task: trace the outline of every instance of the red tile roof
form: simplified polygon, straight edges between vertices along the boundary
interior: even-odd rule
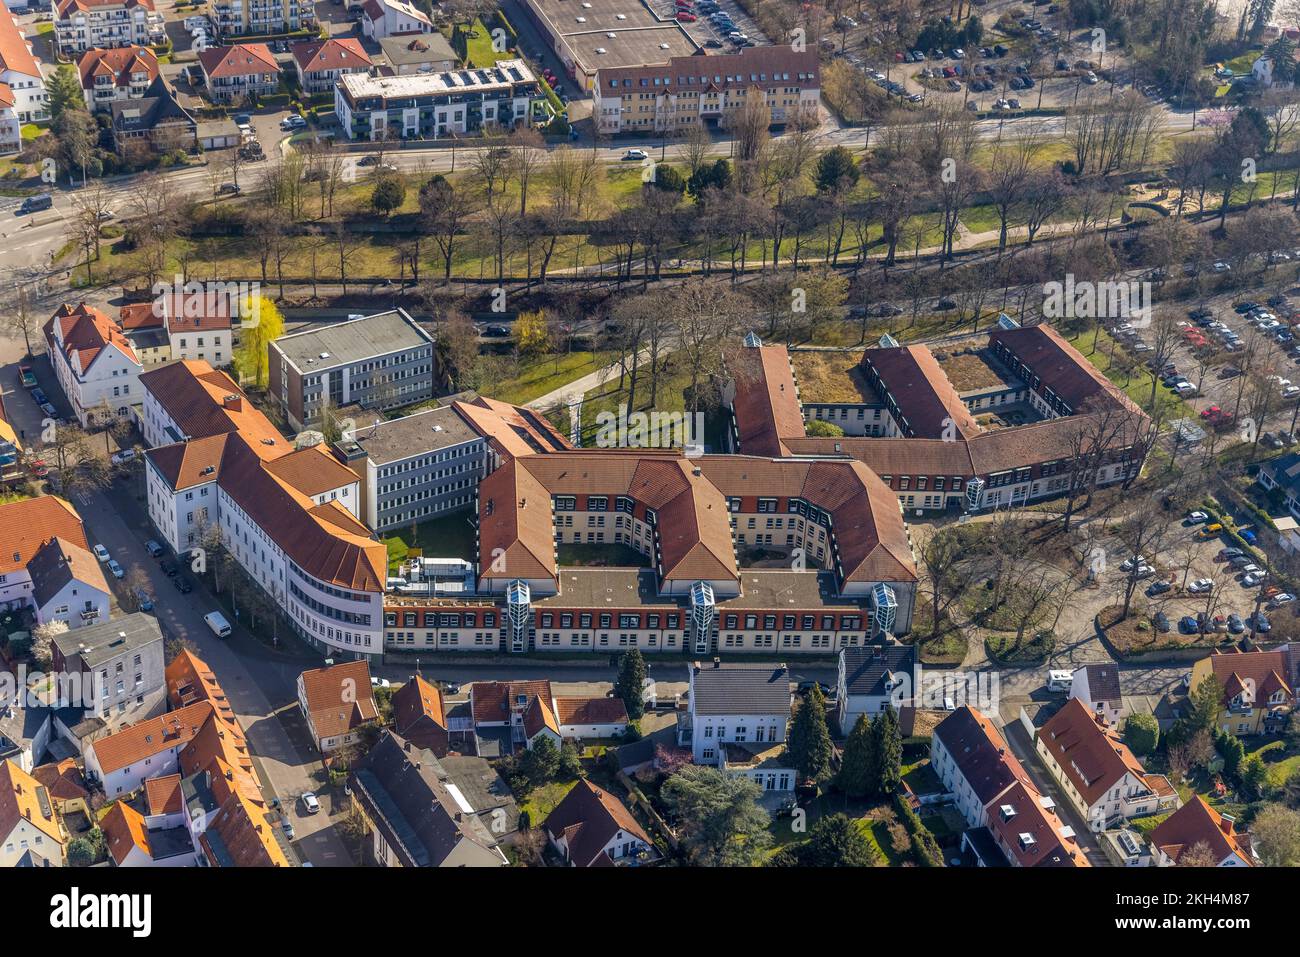
[[[735,356],[732,372],[735,388],[733,407],[738,430],[738,451],[744,454],[775,457],[789,454],[781,441],[787,437],[802,437],[805,433],[805,425],[788,353],[784,346],[747,347]]]
[[[99,825],[104,834],[107,848],[117,866],[123,866],[133,849],[140,849],[146,856],[150,855],[147,831],[144,816],[124,801],[115,801],[101,820]]]
[[[60,846],[64,841],[59,824],[51,802],[41,800],[40,793],[45,787],[12,760],[4,760],[0,765],[0,841],[9,838],[20,820],[25,819]],[[50,808],[47,815],[45,808]]]
[[[118,327],[105,314],[83,302],[75,308],[67,304],[62,305],[44,327],[46,338],[52,351],[62,351],[71,366],[74,355],[79,362],[73,368],[78,368],[83,375],[89,371],[98,357],[111,345],[117,348],[134,364],[141,364],[131,344]]]
[[[207,701],[202,701],[166,714],[145,720],[95,741],[91,745],[103,774],[109,774],[152,756],[186,745],[215,713]]]
[[[352,37],[330,38],[331,39],[295,43],[291,45],[290,50],[298,66],[306,73],[335,70],[356,70],[367,69],[372,62],[358,39]]]
[[[872,383],[871,369],[876,371],[883,386],[898,406],[894,416],[909,438],[945,439],[953,442],[959,437],[970,438],[980,433],[980,428],[929,349],[921,344],[903,347],[873,349],[865,351],[862,363],[864,373]]]
[[[1148,838],[1153,846],[1160,849],[1176,863],[1185,851],[1197,844],[1206,844],[1219,863],[1233,854],[1239,855],[1247,865],[1254,866],[1254,857],[1241,841],[1231,820],[1225,818],[1197,794],[1150,832]]]
[[[199,53],[199,60],[205,74],[209,80],[242,76],[266,74],[278,74],[279,66],[267,44],[263,43],[239,43],[232,46],[206,49]]]
[[[33,769],[32,776],[44,786],[56,802],[60,802],[89,799],[89,794],[81,770],[73,759],[66,758],[55,763],[47,763]]]
[[[1038,730],[1040,740],[1090,808],[1130,772],[1139,782],[1148,783],[1145,769],[1118,735],[1077,699],[1072,698]]]
[[[473,720],[477,724],[509,722],[512,702],[517,698],[542,697],[549,701],[552,697],[550,681],[546,680],[531,680],[529,681],[501,682],[494,681],[473,683],[470,690]]]
[[[208,829],[200,836],[200,845],[211,866],[224,866],[223,857],[212,835],[220,838],[220,846],[228,857],[229,864],[236,867],[287,867],[289,864],[273,833],[273,826],[267,819],[266,809],[239,795],[235,795],[226,801],[210,821]]]
[[[80,518],[68,501],[56,496],[41,496],[0,504],[0,575],[25,568],[27,564],[42,547],[56,537],[84,549],[90,548]]]
[[[0,72],[10,71],[27,76],[41,77],[39,62],[34,55],[18,24],[14,14],[6,8],[0,11]]]
[[[1014,864],[1021,867],[1053,866],[1060,867],[1087,867],[1091,864],[1080,848],[1077,837],[1062,835],[1063,823],[1054,810],[1043,806],[1043,798],[1033,786],[1018,781],[999,797],[994,805],[988,809],[989,827],[1009,854]]]
[[[324,738],[342,735],[365,722],[374,720],[378,715],[373,695],[368,663],[362,660],[336,664],[303,672],[300,677],[304,690],[307,708],[317,737]]]
[[[150,816],[178,813],[184,808],[184,801],[181,788],[181,777],[178,773],[149,779],[145,783],[145,797]]]
[[[76,64],[83,89],[100,89],[95,83],[97,78],[105,76],[111,77],[113,86],[126,87],[135,82],[134,74],[144,73],[146,86],[159,76],[159,64],[156,54],[148,47],[132,45],[108,49],[93,48],[84,53]]]
[[[572,725],[625,724],[629,719],[623,699],[616,697],[556,697],[554,701],[559,724],[563,726]]]
[[[1281,691],[1287,704],[1295,697],[1294,692],[1287,678],[1289,664],[1286,651],[1280,650],[1269,651],[1257,650],[1246,652],[1233,650],[1224,652],[1215,649],[1210,658],[1213,674],[1224,688],[1223,702],[1226,706],[1239,696],[1254,707],[1266,707],[1269,698]]]
[[[563,836],[567,842],[570,859],[574,865],[581,867],[597,865],[604,854],[604,848],[620,831],[649,845],[654,845],[652,841],[624,804],[617,797],[582,778],[549,814],[544,824],[546,831],[554,837]]]

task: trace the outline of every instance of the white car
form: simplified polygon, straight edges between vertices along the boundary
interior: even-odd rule
[[[1195,385],[1188,381],[1184,381],[1177,384],[1174,389],[1179,395],[1188,396],[1196,394],[1198,390]]]
[[[1217,273],[1222,273],[1231,272],[1231,265],[1223,261],[1215,261],[1212,266],[1213,271]]]
[[[1269,601],[1270,607],[1276,607],[1281,605],[1290,603],[1295,601],[1295,596],[1289,593],[1281,593],[1272,597]]]
[[[1284,399],[1290,399],[1300,396],[1300,386],[1291,385],[1285,388],[1281,394]]]
[[[100,544],[96,544],[92,550],[99,562],[104,563],[110,561],[110,553],[104,545]]]
[[[641,161],[647,159],[648,155],[644,150],[632,148],[626,151],[621,160],[628,161]]]
[[[391,687],[391,683],[388,679],[371,676],[371,683],[373,687],[382,688],[386,689]]]
[[[1120,567],[1121,571],[1127,572],[1132,570],[1135,564],[1135,560],[1131,558],[1121,563]],[[1144,556],[1139,555],[1136,560],[1136,564],[1140,567],[1149,567],[1149,560]]]
[[[107,566],[114,578],[120,580],[124,578],[124,570],[116,560],[108,559]]]
[[[1189,592],[1198,594],[1208,592],[1213,588],[1213,582],[1207,578],[1201,578],[1190,583],[1186,588]]]
[[[1188,522],[1195,524],[1207,522],[1209,517],[1207,513],[1198,510],[1188,514],[1187,518]]]
[[[316,814],[321,810],[321,806],[316,796],[313,792],[308,791],[303,793],[300,799],[304,809],[307,814]]]
[[[1242,579],[1241,584],[1244,587],[1254,587],[1259,585],[1267,577],[1267,573],[1263,571],[1259,571],[1247,575]]]
[[[1257,565],[1249,562],[1239,568],[1243,574],[1248,576],[1253,574],[1262,573],[1262,569]]]
[[[111,462],[115,465],[121,465],[130,462],[136,457],[136,453],[134,449],[125,449],[111,455]]]

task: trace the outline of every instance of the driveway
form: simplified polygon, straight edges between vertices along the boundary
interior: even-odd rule
[[[143,547],[153,530],[134,496],[142,479],[136,471],[107,490],[74,495],[75,505],[85,521],[90,541],[104,544],[124,568],[141,567],[155,590],[156,613],[165,635],[186,637],[213,669],[245,731],[265,794],[278,797],[294,820],[296,834],[295,849],[315,866],[350,865],[351,860],[331,825],[331,814],[301,815],[294,802],[303,791],[322,789],[321,764],[308,743],[304,724],[296,705],[296,690],[288,672],[263,667],[265,658],[273,653],[238,626],[229,640],[218,639],[203,623],[203,614],[220,606],[198,580],[192,594],[180,595]],[[302,661],[292,672],[293,677],[314,662]],[[327,812],[334,810],[327,794],[321,798]]]

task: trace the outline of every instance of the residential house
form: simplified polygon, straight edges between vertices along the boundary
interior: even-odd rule
[[[210,99],[215,103],[240,104],[260,96],[274,94],[278,88],[280,80],[279,66],[269,47],[264,43],[248,43],[207,49],[199,52],[199,62]]]
[[[659,856],[651,839],[624,804],[612,794],[584,779],[580,779],[547,817],[543,826],[551,846],[573,867],[587,867],[631,865],[649,862]]]
[[[1242,651],[1234,647],[1223,651],[1216,650],[1209,656],[1194,663],[1189,686],[1194,690],[1207,678],[1213,676],[1223,689],[1220,727],[1226,732],[1238,735],[1254,735],[1282,729],[1296,702],[1288,650],[1283,649]]]
[[[836,711],[841,736],[850,735],[859,717],[865,716],[870,721],[888,705],[899,710],[903,704],[910,701],[916,692],[914,688],[916,653],[913,645],[887,641],[856,647],[842,648],[839,653],[836,692]]]
[[[469,691],[477,754],[486,757],[509,755],[518,747],[530,748],[539,735],[547,735],[558,746],[561,742],[558,722],[554,716],[550,682],[545,680],[506,682],[474,682]]]
[[[30,773],[47,791],[59,816],[64,817],[73,813],[80,813],[91,821],[90,795],[80,768],[72,757],[36,766]]]
[[[61,620],[73,631],[109,619],[111,594],[100,563],[87,549],[70,541],[56,537],[41,546],[26,567],[31,578],[32,600],[37,623]]]
[[[141,98],[130,100],[115,100],[110,105],[111,120],[110,125],[115,151],[120,155],[127,155],[139,160],[148,159],[151,154],[161,154],[179,150],[189,152],[196,148],[198,122],[194,115],[182,105],[173,86],[161,75],[154,79]]]
[[[79,422],[84,427],[114,418],[128,416],[131,406],[141,398],[138,376],[143,366],[126,337],[104,313],[84,302],[75,307],[64,303],[44,326],[44,334],[55,375]]]
[[[1300,521],[1300,452],[1292,452],[1261,463],[1257,475],[1257,482],[1269,493],[1276,491],[1284,506],[1293,518]]]
[[[154,0],[56,0],[54,19],[55,42],[61,55],[72,58],[94,48],[157,45],[165,42],[166,37],[162,15],[156,11]]]
[[[132,45],[107,49],[91,48],[78,59],[77,68],[87,108],[90,112],[108,111],[114,101],[141,99],[159,74],[158,56],[149,48]]]
[[[301,89],[307,94],[331,93],[338,78],[343,74],[369,71],[372,62],[358,39],[350,36],[293,43],[290,48]]]
[[[14,867],[23,863],[39,866],[63,866],[67,834],[60,821],[48,789],[12,760],[0,761],[0,867]]]
[[[21,149],[21,125],[48,119],[47,95],[39,60],[33,53],[31,44],[26,38],[13,14],[8,9],[0,9],[0,154]]]
[[[290,865],[274,833],[274,826],[268,819],[266,807],[242,794],[234,794],[219,807],[198,839],[199,848],[206,866],[243,868],[258,867],[286,867]]]
[[[208,13],[222,36],[233,35],[264,35],[290,32],[315,26],[316,22],[314,7],[310,0],[259,0],[255,3],[232,0],[211,0],[208,5]]]
[[[554,712],[559,725],[560,736],[564,739],[610,739],[620,736],[626,731],[629,720],[625,704],[621,698],[616,697],[558,697],[554,699]]]
[[[1209,805],[1200,795],[1196,795],[1147,834],[1153,853],[1154,863],[1158,866],[1177,866],[1184,854],[1195,847],[1206,849],[1219,867],[1254,867],[1259,863],[1246,840],[1235,829],[1235,822]]]
[[[962,853],[980,867],[1090,867],[1074,829],[1062,820],[1051,798],[1040,793],[993,723],[978,710],[964,705],[938,724],[931,738],[931,765],[969,826],[962,836]]]
[[[100,822],[109,856],[117,867],[189,867],[197,865],[197,856],[189,829],[185,826],[179,774],[147,781],[151,791],[156,792],[158,783],[175,787],[169,790],[174,810],[164,814],[155,804],[155,793],[146,793],[150,814],[146,815],[125,800],[115,801]]]
[[[299,706],[307,722],[313,743],[323,755],[356,741],[361,726],[376,719],[378,713],[372,690],[368,663],[364,660],[334,664],[302,672],[297,681]]]
[[[693,662],[689,674],[688,713],[679,716],[678,744],[691,749],[695,763],[711,765],[750,777],[765,790],[790,791],[795,787],[796,774],[783,752],[792,709],[788,670],[784,665],[752,663],[724,663],[716,658],[710,663]]]
[[[176,773],[180,768],[180,754],[210,722],[216,730],[222,730],[214,708],[207,700],[198,702],[166,714],[144,720],[92,742],[85,751],[85,773],[91,784],[98,784],[110,799],[130,794],[139,789],[147,778]]]
[[[1102,718],[1108,725],[1118,726],[1121,718],[1126,712],[1121,691],[1119,669],[1114,662],[1090,664],[1077,669],[1073,673],[1069,697],[1081,701],[1087,709]]]
[[[435,31],[429,33],[386,36],[379,39],[382,53],[377,64],[382,72],[391,75],[407,75],[449,71],[459,68],[459,58],[452,49],[449,42],[441,33]]]
[[[124,617],[88,625],[55,637],[53,644],[53,670],[65,684],[64,699],[68,706],[80,708],[86,717],[98,716],[111,728],[134,723],[162,713],[165,709],[164,643],[157,617],[141,612],[135,612]]]
[[[399,0],[366,0],[362,7],[361,27],[364,36],[372,40],[376,40],[397,35],[414,34],[430,34],[434,32],[434,27],[428,16],[412,4]]]
[[[1092,830],[1100,832],[1120,820],[1153,814],[1176,807],[1178,803],[1178,793],[1164,776],[1148,773],[1114,729],[1076,698],[1072,698],[1037,731],[1035,746],[1038,755]]]
[[[90,547],[81,518],[69,502],[57,496],[40,496],[0,504],[0,610],[13,611],[26,607],[38,611],[31,565],[41,553],[43,592],[47,599],[50,593],[44,590],[52,587],[57,578],[44,570],[60,558],[59,550],[49,548],[55,542],[63,542],[69,552],[76,549],[86,552]],[[101,584],[102,571],[97,579],[79,563],[75,563],[76,573],[88,576],[86,595],[78,596],[94,600],[91,592]],[[51,603],[41,612],[55,618],[60,604]],[[69,601],[69,610],[66,614],[71,615],[73,605]]]
[[[371,833],[371,849],[376,863],[386,867],[502,867],[508,864],[497,839],[467,802],[448,785],[447,776],[435,755],[387,730],[349,776],[348,784],[355,803],[367,820]]]
[[[148,302],[127,304],[120,308],[118,324],[135,345],[145,364],[175,360],[192,360],[205,361],[217,367],[229,364],[233,357],[233,329],[232,314],[238,311],[239,305],[231,303],[227,297],[210,295],[202,291],[175,290]],[[153,355],[145,355],[138,336],[145,336],[154,350]]]
[[[449,736],[442,695],[437,687],[416,674],[394,693],[391,700],[394,730],[403,738],[422,750],[429,750],[441,759],[449,752]]]

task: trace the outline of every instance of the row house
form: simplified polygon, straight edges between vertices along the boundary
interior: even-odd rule
[[[964,706],[949,714],[936,728],[931,739],[931,766],[969,827],[962,835],[962,854],[971,854],[979,866],[1056,867],[1090,867],[1073,829],[1061,819],[1051,798],[1040,793],[991,720],[975,708]]]
[[[233,358],[232,304],[224,297],[208,296],[200,291],[187,293],[182,290],[163,294],[150,302],[124,304],[119,311],[118,324],[146,365],[177,360],[204,360],[215,367],[229,365]]]
[[[0,504],[0,610],[11,612],[26,608],[32,609],[38,622],[61,620],[74,630],[107,619],[111,596],[99,564],[92,555],[81,518],[69,502],[57,496],[41,496]]]
[[[65,303],[44,326],[44,334],[55,375],[79,422],[84,427],[129,415],[131,408],[141,400],[139,378],[143,365],[130,343],[108,316],[91,306],[81,302],[76,308]]]
[[[314,6],[309,0],[209,0],[208,13],[221,36],[262,35],[293,32],[302,29],[310,29],[316,25]]]
[[[450,134],[463,135],[491,129],[507,129],[532,125],[545,100],[535,75],[524,60],[499,60],[494,67],[390,76],[375,76],[359,73],[342,74],[335,88],[335,110],[344,133],[351,140],[432,139]]]
[[[55,41],[62,56],[74,58],[91,49],[156,45],[163,43],[166,37],[163,18],[157,11],[153,0],[58,0],[54,21]]]
[[[21,128],[24,124],[42,121],[48,118],[47,94],[39,60],[33,53],[31,42],[27,40],[13,14],[8,9],[0,8],[0,153],[14,152],[22,148]]]
[[[629,66],[598,70],[591,90],[594,116],[604,134],[676,132],[705,125],[721,127],[752,98],[760,98],[771,113],[772,124],[782,124],[817,109],[820,98],[820,64],[816,50],[797,52],[787,46],[751,46],[727,57],[674,56],[665,64]]]
[[[1104,718],[1091,711],[1076,697],[1071,699],[1037,731],[1034,749],[1092,830],[1100,832],[1123,820],[1154,814],[1177,807],[1179,802],[1178,793],[1163,775],[1149,774],[1114,729],[1106,724]]]

